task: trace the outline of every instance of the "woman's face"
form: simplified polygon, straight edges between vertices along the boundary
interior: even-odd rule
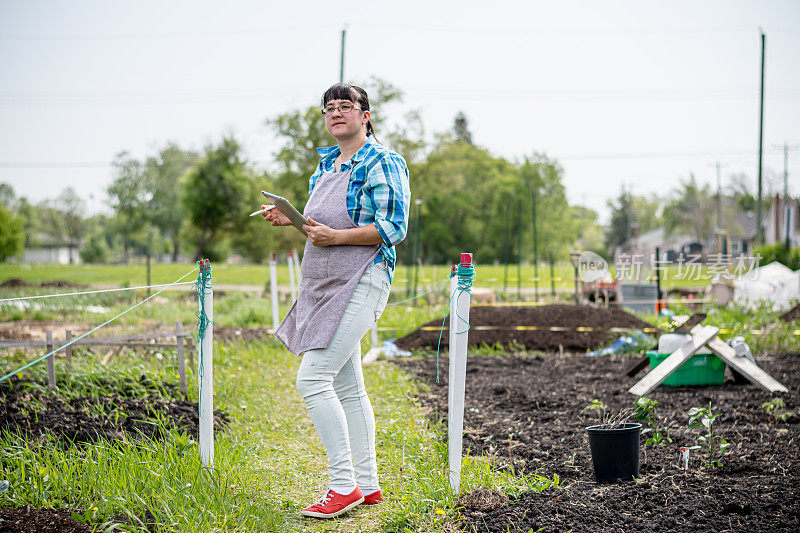
[[[361,110],[359,105],[349,100],[331,100],[324,105],[326,110],[325,117],[326,126],[331,135],[338,140],[346,139],[366,132],[366,126],[370,115],[369,111],[365,111]],[[348,106],[352,108],[348,111],[342,111],[342,107],[348,108]]]

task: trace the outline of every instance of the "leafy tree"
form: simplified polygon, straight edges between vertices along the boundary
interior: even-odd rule
[[[468,122],[466,116],[463,112],[459,111],[455,117],[454,121],[453,130],[455,140],[472,144],[472,135],[468,127]]]
[[[667,233],[671,233],[677,230],[686,231],[702,241],[706,241],[712,235],[716,226],[716,201],[715,196],[711,191],[709,185],[699,185],[692,174],[688,181],[682,181],[680,185],[673,190],[670,200],[665,207],[664,214],[665,224]]]
[[[261,216],[249,217],[245,215],[244,219],[231,236],[231,245],[232,251],[241,254],[243,258],[258,263],[264,262],[269,256],[270,252],[278,250],[302,249],[305,240],[300,233],[292,228],[273,228]],[[259,191],[272,188],[270,179],[267,175],[253,176],[247,182],[246,205],[250,206],[245,211],[250,212],[258,208],[265,200]]]
[[[86,263],[105,263],[110,260],[111,250],[105,238],[101,232],[95,232],[88,237],[84,242],[80,252],[81,260]]]
[[[608,201],[607,204],[611,212],[609,227],[606,236],[606,246],[612,254],[614,248],[621,245],[633,236],[632,228],[633,222],[633,203],[631,195],[623,186],[617,198],[612,201]]]
[[[180,249],[180,230],[185,217],[183,205],[180,199],[182,179],[199,159],[199,155],[195,152],[183,150],[175,144],[170,143],[155,156],[147,157],[144,173],[146,186],[150,197],[147,207],[148,219],[172,244],[172,259],[176,262]]]
[[[24,250],[25,237],[23,229],[23,221],[21,217],[15,215],[1,204],[0,206],[0,261],[4,261],[9,258],[21,255]]]
[[[132,236],[147,224],[147,207],[151,199],[151,195],[148,191],[144,165],[138,160],[132,157],[126,152],[120,152],[112,163],[116,177],[107,189],[111,207],[113,208],[117,219],[117,228],[123,239],[123,262],[128,263]]]
[[[578,237],[576,242],[574,248],[581,251],[585,250],[592,251],[608,259],[608,252],[605,246],[604,236],[602,227],[598,221],[598,213],[592,209],[582,206],[571,206],[571,215],[576,221],[578,228]]]
[[[279,148],[275,155],[277,167],[272,183],[281,194],[299,207],[308,200],[308,180],[318,166],[319,160],[318,147],[335,145],[336,141],[327,131],[318,104],[306,108],[288,112],[267,120],[266,124],[275,132],[279,140]],[[380,141],[385,141],[408,159],[415,157],[424,148],[422,123],[418,112],[407,113],[408,122],[384,132],[383,127],[388,125],[387,105],[402,102],[402,92],[386,81],[374,77],[362,85],[370,96],[371,119],[376,131],[376,138]]]
[[[530,229],[530,237],[532,242],[532,202],[535,196],[536,207],[537,245],[539,262],[545,260],[547,254],[551,253],[556,257],[567,256],[569,247],[579,235],[578,221],[573,217],[566,196],[566,192],[562,182],[563,170],[557,162],[550,160],[542,154],[536,154],[531,158],[525,157],[518,167],[520,179],[530,201],[526,205],[527,212],[531,214],[531,218],[523,217],[531,221],[528,225]],[[530,257],[533,258],[533,244],[530,248]]]
[[[14,209],[16,201],[16,196],[12,186],[6,183],[0,183],[0,206],[4,207],[10,210]]]
[[[189,173],[183,187],[183,201],[195,233],[193,237],[196,245],[194,255],[195,259],[205,256],[217,259],[216,253],[222,250],[221,246],[224,233],[240,227],[246,223],[249,214],[248,207],[252,207],[248,201],[250,171],[242,158],[240,145],[233,137],[227,137],[216,147],[210,146],[205,149],[205,156]]]
[[[662,226],[663,222],[661,214],[661,203],[657,196],[646,197],[633,195],[623,187],[618,196],[612,201],[606,202],[611,212],[610,224],[606,234],[606,246],[612,254],[614,248],[621,245],[633,237],[649,232]]]

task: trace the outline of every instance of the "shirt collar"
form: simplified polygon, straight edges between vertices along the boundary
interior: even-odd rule
[[[352,164],[353,166],[359,162],[364,160],[375,142],[373,135],[369,135],[367,138],[365,143],[348,162],[345,162],[343,166]],[[323,163],[327,164],[333,161],[340,153],[340,149],[338,145],[316,148],[317,152],[321,156]]]

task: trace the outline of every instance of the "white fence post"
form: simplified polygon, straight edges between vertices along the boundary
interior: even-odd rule
[[[198,367],[200,371],[199,381],[200,385],[199,442],[201,461],[204,466],[213,468],[214,454],[213,419],[213,315],[213,290],[210,282],[205,285],[205,289],[201,295],[202,301],[201,307],[208,319],[208,323],[201,341],[202,357]],[[204,260],[205,267],[210,276],[210,264],[208,260]]]
[[[448,358],[449,362],[448,383],[448,413],[452,412],[453,404],[453,396],[454,370],[455,360],[454,355],[454,339],[455,323],[454,319],[455,315],[454,311],[456,306],[455,297],[457,285],[457,265],[451,265],[451,275],[449,287],[448,302],[449,308],[448,339]]]
[[[277,330],[280,323],[279,316],[278,293],[277,274],[276,255],[273,251],[270,257],[270,287],[272,307],[273,323],[273,333]]]
[[[291,297],[293,301],[297,299],[297,292],[295,278],[295,271],[293,261],[293,257],[292,252],[287,252],[287,263],[289,275],[290,291]]]
[[[292,257],[294,262],[295,274],[295,278],[298,285],[300,284],[301,278],[301,274],[300,261],[299,256],[296,249],[292,248]]]
[[[456,296],[451,304],[451,324],[450,337],[452,341],[450,348],[450,373],[451,380],[448,384],[448,390],[452,389],[451,404],[448,414],[448,442],[449,476],[451,488],[454,494],[459,494],[460,484],[463,427],[465,395],[465,388],[467,353],[469,321],[470,299],[470,291],[456,289]],[[461,253],[461,266],[468,266],[472,264],[472,253]]]

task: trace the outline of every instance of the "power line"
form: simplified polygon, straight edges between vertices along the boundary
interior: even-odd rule
[[[613,159],[617,160],[632,159],[656,159],[674,157],[712,157],[735,156],[756,156],[756,149],[741,149],[739,150],[691,151],[679,152],[649,153],[588,154],[552,155],[556,160],[594,160]],[[84,161],[61,162],[55,161],[0,161],[0,168],[36,169],[65,168],[111,168],[115,166],[111,163]],[[249,159],[253,163],[269,163],[273,160],[261,159]],[[783,152],[783,145],[767,150],[774,153]],[[789,153],[789,157],[800,156],[800,152]]]

